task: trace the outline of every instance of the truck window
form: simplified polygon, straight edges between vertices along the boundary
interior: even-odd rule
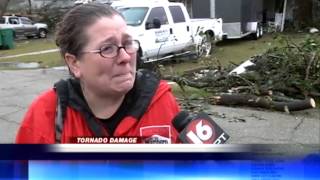
[[[143,21],[148,10],[148,8],[146,7],[131,7],[129,8],[121,8],[117,10],[124,16],[127,25],[135,26],[139,26]]]
[[[186,22],[185,21],[185,17],[182,10],[180,6],[169,6],[169,9],[172,15],[174,23]]]
[[[146,23],[149,24],[149,23],[153,23],[153,19],[157,18],[158,19],[160,20],[161,24],[161,25],[168,24],[168,21],[167,16],[163,7],[157,7],[153,8],[150,12],[150,13]]]
[[[25,18],[21,18],[21,20],[22,24],[31,25],[32,25],[32,21],[29,19]]]
[[[19,18],[9,18],[9,24],[19,24],[18,21],[19,23],[18,19]]]

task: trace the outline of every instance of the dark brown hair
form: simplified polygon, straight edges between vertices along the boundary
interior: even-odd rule
[[[79,57],[81,53],[82,49],[86,44],[88,42],[88,38],[85,32],[88,27],[96,22],[98,18],[105,17],[111,17],[115,15],[121,15],[115,10],[111,6],[103,4],[95,3],[88,3],[90,4],[85,4],[77,6],[68,11],[57,25],[56,36],[55,34],[56,40],[56,45],[60,48],[60,52],[63,58],[64,58],[65,53],[69,53]]]

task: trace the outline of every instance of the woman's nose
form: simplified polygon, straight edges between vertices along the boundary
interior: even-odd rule
[[[121,47],[123,48],[119,48],[117,60],[119,63],[126,62],[131,62],[129,61],[133,58],[132,57],[133,54],[126,53],[128,52],[124,49],[126,48]]]

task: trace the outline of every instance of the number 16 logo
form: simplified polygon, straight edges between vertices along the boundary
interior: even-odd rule
[[[206,120],[202,119],[198,119],[200,120],[193,120],[188,127],[189,127],[186,135],[187,135],[189,141],[191,141],[191,143],[198,144],[213,144],[214,139],[215,135],[214,128],[211,123]]]

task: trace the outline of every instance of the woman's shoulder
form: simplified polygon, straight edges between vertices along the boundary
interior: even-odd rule
[[[55,110],[57,100],[57,96],[55,90],[52,88],[46,91],[45,91],[38,96],[32,103],[30,107],[32,107],[36,106],[36,107],[41,109],[46,108],[44,109],[50,108],[48,109],[54,108]]]
[[[24,117],[17,135],[16,139],[16,143],[54,143],[54,125],[56,109],[56,103],[57,101],[56,94],[53,88],[44,92],[37,97],[32,103],[29,107]]]
[[[158,76],[153,72],[145,69],[140,69],[137,73],[137,82],[135,85],[135,89],[141,94],[143,94],[143,97],[151,97],[152,101],[156,101],[159,98],[165,94],[170,93],[171,93],[171,88],[169,84],[164,80],[160,80]]]
[[[171,87],[166,80],[160,80],[160,82],[157,90],[160,91],[171,91]]]
[[[57,99],[54,89],[50,89],[42,93],[33,101],[29,107],[27,112],[24,117],[25,121],[41,121],[45,119],[54,119],[56,111],[56,107]]]

